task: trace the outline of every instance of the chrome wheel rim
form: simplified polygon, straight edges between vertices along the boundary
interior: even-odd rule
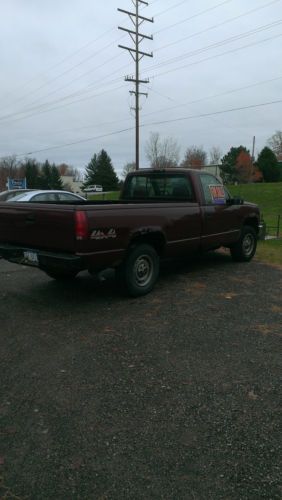
[[[244,255],[248,257],[249,256],[252,254],[254,248],[254,244],[255,240],[253,235],[250,233],[249,233],[245,235],[245,236],[242,243],[244,254]]]
[[[143,287],[147,286],[150,282],[152,278],[153,274],[153,262],[152,258],[148,255],[144,254],[144,255],[139,256],[134,265],[134,273],[135,281],[137,285]]]

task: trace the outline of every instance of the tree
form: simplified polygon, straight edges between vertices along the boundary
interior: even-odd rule
[[[50,183],[51,189],[55,189],[62,190],[63,188],[63,183],[59,172],[58,169],[54,163],[51,167],[50,176]]]
[[[41,169],[40,186],[41,189],[51,189],[51,166],[48,160],[46,160],[43,164]]]
[[[39,185],[40,189],[48,189],[46,190],[53,189],[63,189],[63,183],[61,179],[59,171],[55,164],[50,164],[48,160],[46,160],[42,166],[41,170],[41,174],[39,178]]]
[[[215,146],[211,148],[209,155],[209,164],[212,165],[219,165],[221,157],[222,157],[222,153],[220,148],[216,146]]]
[[[202,146],[198,147],[193,145],[187,149],[185,154],[184,159],[181,165],[182,168],[186,168],[201,169],[202,166],[206,165],[207,155]]]
[[[270,148],[266,147],[260,152],[256,163],[263,175],[264,182],[275,182],[279,181],[280,177],[280,171],[277,159],[273,151]]]
[[[102,149],[98,155],[94,154],[94,155],[89,163],[86,168],[86,173],[85,180],[83,184],[83,188],[93,184],[98,184],[103,186],[103,189],[107,191],[118,190],[118,186],[119,180],[113,168],[111,160],[106,151]]]
[[[150,166],[155,169],[177,167],[179,160],[179,154],[180,148],[176,141],[170,137],[161,139],[159,133],[151,133],[149,140],[148,140],[145,148],[147,160],[150,162]]]
[[[238,182],[243,183],[247,183],[251,181],[253,170],[253,164],[252,159],[249,152],[241,150],[237,157],[236,163],[236,167],[238,178]]]
[[[40,166],[35,159],[26,159],[23,164],[24,172],[26,179],[27,188],[32,189],[39,189],[41,185],[40,172]]]
[[[240,182],[240,167],[238,170],[238,158],[241,152],[246,152],[249,156],[249,152],[243,145],[238,147],[231,147],[230,151],[222,158],[220,167],[221,175],[223,182],[227,184],[229,183],[232,184],[236,182]]]
[[[268,141],[268,143],[271,149],[273,150],[276,155],[276,156],[281,155],[282,155],[282,131],[276,131],[271,137]]]
[[[136,167],[136,163],[135,162],[131,162],[124,165],[122,173],[122,178],[125,179],[128,173],[135,171]]]
[[[15,179],[16,178],[21,178],[23,177],[23,173],[21,167],[21,163],[17,160],[16,156],[10,156],[8,157],[2,158],[0,161],[0,190],[6,190],[7,188],[7,183],[8,177]]]

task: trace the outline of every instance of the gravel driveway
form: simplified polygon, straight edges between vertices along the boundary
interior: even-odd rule
[[[159,282],[152,293],[139,299],[128,299],[121,295],[110,274],[100,282],[83,273],[73,284],[58,284],[37,270],[0,262],[0,364],[0,499],[74,500],[147,499],[281,499],[281,442],[279,409],[281,362],[282,271],[254,261],[248,264],[234,264],[227,255],[215,253],[190,263],[164,264]]]

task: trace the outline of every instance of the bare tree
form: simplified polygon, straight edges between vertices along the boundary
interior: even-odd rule
[[[282,155],[282,131],[277,130],[270,138],[269,137],[268,144],[272,150],[273,150],[276,155],[277,156],[278,156]]]
[[[222,153],[220,147],[217,146],[213,146],[210,151],[209,154],[209,164],[212,165],[218,165],[220,162],[222,155]]]
[[[161,138],[159,133],[151,133],[150,137],[146,145],[146,156],[152,168],[158,169],[163,168],[176,167],[178,166],[179,158],[180,147],[177,143],[173,138],[169,137],[162,139]]]
[[[16,158],[16,156],[9,156],[11,157],[6,157],[1,159],[0,162],[0,191],[6,189],[7,181],[8,177],[13,178],[20,177],[24,177],[24,173],[21,171],[23,170],[21,164]]]
[[[124,166],[122,172],[122,178],[125,179],[128,173],[129,173],[135,170],[136,168],[136,163],[134,162],[130,162],[125,165]]]
[[[200,169],[204,166],[206,165],[207,157],[207,155],[202,146],[198,147],[193,145],[187,149],[185,154],[184,159],[181,165],[182,168],[187,168]]]

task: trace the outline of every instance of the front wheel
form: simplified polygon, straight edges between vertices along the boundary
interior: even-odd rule
[[[159,257],[153,246],[146,244],[141,244],[132,248],[125,261],[119,269],[117,274],[123,285],[125,285],[127,291],[131,296],[135,297],[144,295],[150,292],[155,284],[159,273]]]
[[[252,226],[243,226],[240,238],[238,242],[230,248],[231,255],[233,260],[239,262],[246,262],[251,260],[255,254],[257,245],[257,234],[255,230]]]

